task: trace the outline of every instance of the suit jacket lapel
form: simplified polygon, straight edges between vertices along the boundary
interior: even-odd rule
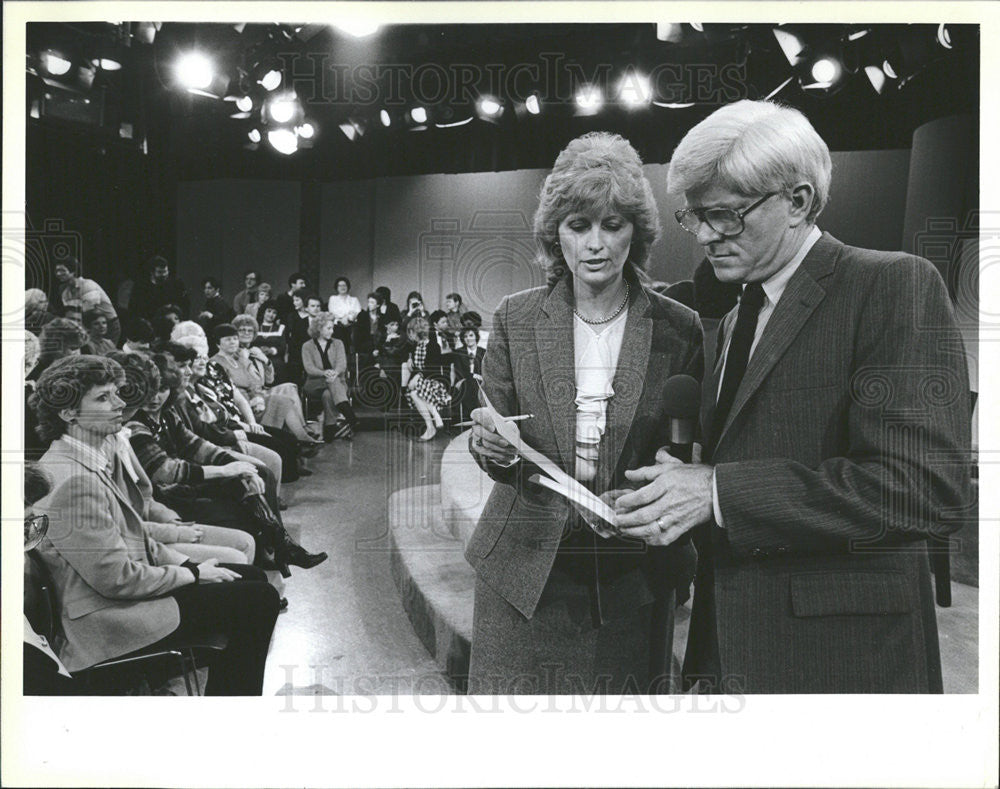
[[[543,304],[534,328],[534,334],[546,405],[560,457],[556,459],[567,473],[573,474],[575,461],[575,353],[571,296],[565,277],[555,285]]]
[[[716,446],[720,444],[736,417],[745,406],[801,330],[810,316],[826,295],[826,291],[818,282],[832,273],[841,244],[825,232],[808,253],[799,268],[789,281],[753,352]]]
[[[600,492],[608,488],[631,427],[647,375],[652,340],[653,321],[650,316],[651,306],[648,296],[640,285],[633,283],[631,301],[616,369],[612,384],[613,395],[608,403],[605,438],[601,445],[595,489]]]

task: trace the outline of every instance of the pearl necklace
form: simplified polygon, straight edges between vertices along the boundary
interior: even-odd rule
[[[630,287],[627,281],[625,283],[625,294],[621,303],[613,313],[605,317],[594,319],[589,319],[585,317],[574,307],[573,311],[578,318],[588,324],[593,325],[597,325],[609,322],[618,316],[624,309],[629,299]]]

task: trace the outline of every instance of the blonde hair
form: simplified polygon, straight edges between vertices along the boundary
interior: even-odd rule
[[[832,167],[828,147],[801,111],[769,101],[742,100],[721,108],[693,127],[678,144],[670,163],[667,179],[669,193],[679,194],[713,185],[748,197],[770,193],[787,193],[797,184],[809,182],[815,194],[806,220],[813,222],[828,202]]]
[[[308,331],[310,338],[315,340],[319,339],[321,333],[326,324],[331,323],[335,323],[335,317],[329,312],[324,311],[310,319],[309,329]]]

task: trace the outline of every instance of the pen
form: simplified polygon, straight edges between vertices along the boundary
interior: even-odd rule
[[[504,421],[512,422],[523,421],[534,417],[533,413],[532,414],[519,415],[510,417],[503,417]],[[461,422],[454,425],[456,427],[470,427],[475,423],[471,421],[467,421],[465,422]]]

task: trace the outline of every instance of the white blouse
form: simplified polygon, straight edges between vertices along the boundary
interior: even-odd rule
[[[612,385],[623,340],[628,310],[627,308],[599,332],[592,326],[574,315],[575,380],[577,393],[575,401],[577,412],[576,426],[577,460],[577,478],[591,479],[596,469],[597,448],[606,429],[607,402],[614,394]],[[581,466],[581,455],[589,460],[590,471],[584,470]]]
[[[334,294],[329,298],[328,309],[336,321],[342,323],[349,322],[353,322],[361,311],[361,306],[359,301],[356,297],[349,294]]]

